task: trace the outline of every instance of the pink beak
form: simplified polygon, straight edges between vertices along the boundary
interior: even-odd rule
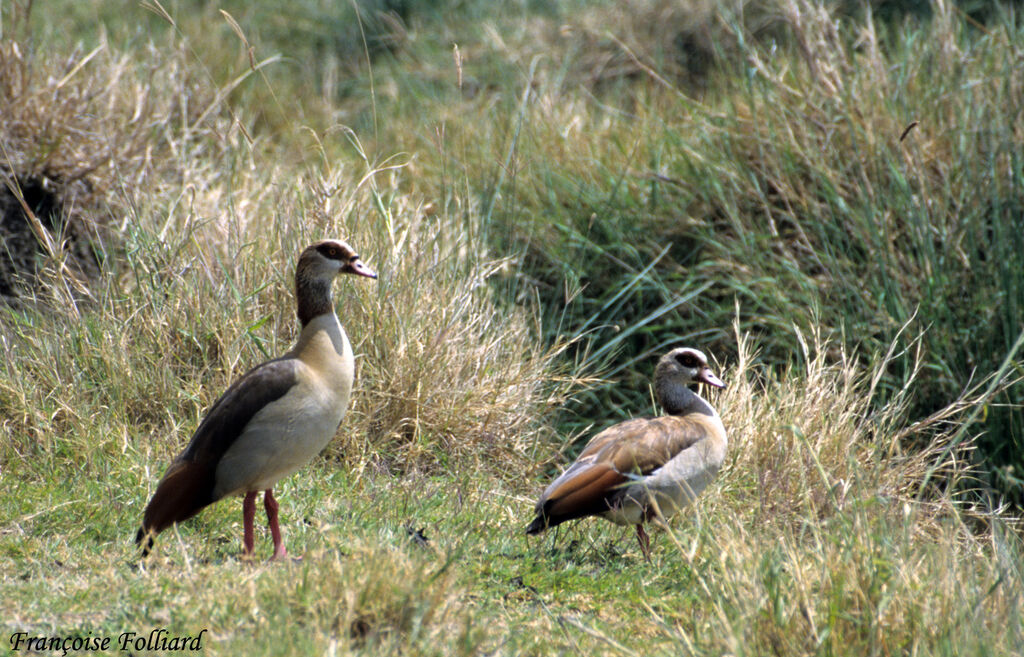
[[[697,377],[697,380],[714,387],[725,388],[725,384],[719,378],[713,374],[709,368],[705,366],[700,372]]]
[[[359,260],[356,260],[345,267],[344,271],[348,273],[375,279],[377,278],[377,274]]]

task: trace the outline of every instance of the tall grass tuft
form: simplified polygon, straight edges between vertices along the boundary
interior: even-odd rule
[[[805,358],[800,377],[773,374],[757,364],[750,336],[737,336],[737,362],[723,374],[731,386],[716,399],[723,417],[729,420],[731,454],[717,498],[709,499],[674,536],[680,558],[690,565],[693,582],[714,610],[700,621],[664,606],[649,608],[652,619],[679,648],[708,654],[726,649],[739,654],[824,652],[828,653],[875,654],[906,650],[938,655],[948,650],[982,649],[976,634],[1003,637],[986,648],[1013,651],[1023,628],[1014,618],[1021,608],[1020,587],[1024,573],[1011,555],[1020,553],[1020,540],[1013,528],[995,515],[977,519],[950,494],[919,495],[928,471],[939,467],[947,479],[976,486],[976,468],[968,457],[974,446],[969,440],[949,449],[969,404],[953,403],[930,423],[908,424],[904,418],[912,381],[881,406],[871,405],[872,392],[898,351],[878,355],[867,369],[840,347],[838,353],[818,336],[795,333]],[[908,432],[918,434],[925,449],[905,450],[900,441]],[[723,521],[722,508],[741,509],[736,517]],[[994,544],[1004,555],[994,560],[985,555]],[[970,528],[982,519],[990,530],[979,533]]]
[[[34,251],[45,277],[16,304],[0,307],[0,611],[9,633],[113,635],[157,627],[192,636],[205,628],[210,653],[295,654],[1016,654],[1024,641],[1020,527],[1013,514],[955,493],[986,488],[999,439],[992,424],[1019,393],[1019,255],[1014,232],[1020,171],[1015,153],[1018,27],[1009,13],[978,29],[939,2],[930,21],[890,24],[797,1],[691,13],[684,33],[722,35],[699,76],[680,70],[672,36],[685,10],[659,2],[510,7],[412,12],[401,21],[402,47],[372,54],[372,80],[357,61],[336,96],[326,74],[241,8],[231,18],[193,3],[145,3],[145,33],[110,20],[108,3],[82,1],[47,12],[37,48],[17,44],[31,70],[63,73],[29,78],[22,97],[55,100],[15,111],[33,117],[26,134],[62,136],[46,162],[74,162],[105,134],[142,135],[92,171],[97,203],[121,237],[84,297],[61,286],[60,252]],[[288,348],[297,334],[291,276],[299,249],[326,235],[349,240],[381,278],[337,283],[337,308],[357,351],[357,383],[349,415],[326,455],[281,483],[282,525],[296,562],[253,564],[239,560],[239,505],[226,501],[161,535],[155,556],[140,566],[131,539],[148,493],[219,393],[245,369]],[[580,521],[534,540],[523,535],[547,463],[570,456],[574,432],[652,411],[648,379],[658,352],[685,341],[713,353],[730,387],[713,397],[731,437],[728,461],[714,484],[666,530],[653,531],[653,562],[644,561],[628,531],[601,521]],[[110,36],[101,51],[72,50],[52,26],[70,26],[84,41]],[[59,96],[79,83],[85,113]],[[257,552],[266,557],[266,531],[258,526]],[[2,132],[0,144],[32,144]],[[588,389],[598,369],[608,384]]]
[[[881,351],[909,321],[912,335],[923,334],[923,367],[905,410],[910,418],[928,418],[1007,360],[1019,369],[1021,354],[1013,349],[1024,327],[1023,246],[1019,114],[1011,110],[1023,82],[1013,46],[1021,32],[1013,12],[996,12],[981,30],[948,3],[934,3],[931,19],[884,24],[867,11],[852,15],[817,3],[794,0],[767,5],[765,22],[726,8],[709,15],[707,28],[728,32],[698,95],[680,77],[658,68],[659,58],[617,42],[636,72],[608,86],[566,72],[594,59],[584,30],[571,19],[559,37],[531,46],[529,31],[502,30],[500,40],[460,43],[460,67],[438,60],[431,74],[496,85],[497,93],[481,97],[463,87],[435,93],[422,85],[424,63],[413,75],[398,66],[386,70],[409,96],[379,97],[380,106],[411,117],[410,108],[437,107],[437,131],[408,131],[399,116],[382,125],[382,134],[409,150],[423,153],[416,166],[438,180],[433,193],[444,198],[453,170],[481,191],[485,234],[498,253],[519,253],[512,293],[542,300],[547,337],[585,337],[573,354],[628,384],[583,394],[563,425],[569,432],[604,412],[618,413],[643,402],[642,383],[642,362],[671,343],[696,342],[725,357],[734,355],[726,329],[738,301],[743,329],[763,340],[760,359],[780,367],[800,358],[800,347],[789,328],[818,329],[865,354]],[[975,454],[988,485],[1016,505],[1021,503],[1022,387],[1010,377],[994,388],[974,430],[981,434]],[[874,392],[879,404],[901,389],[914,369],[906,354],[894,360]],[[616,7],[603,6],[580,23],[636,25]],[[489,47],[516,53],[504,67],[481,54]],[[656,2],[643,6],[659,16]]]

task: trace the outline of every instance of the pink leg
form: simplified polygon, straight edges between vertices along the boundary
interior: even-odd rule
[[[247,558],[252,556],[254,547],[254,527],[255,503],[257,492],[246,492],[243,503],[243,556]]]
[[[271,489],[266,489],[264,497],[264,505],[274,545],[275,550],[271,560],[276,560],[285,557],[287,554],[284,546],[280,529],[278,522],[278,512],[279,506],[274,497]]]
[[[642,524],[637,524],[636,527],[637,538],[642,552],[646,560],[650,562],[650,558],[649,537],[643,528]]]

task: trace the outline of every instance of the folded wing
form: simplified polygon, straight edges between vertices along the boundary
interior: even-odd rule
[[[527,529],[527,533],[534,534],[572,519],[604,513],[614,506],[624,487],[656,471],[675,457],[709,436],[715,427],[703,416],[693,415],[687,417],[665,416],[649,419],[634,419],[612,426],[594,437],[573,464],[545,490],[536,507],[536,517]]]
[[[218,400],[207,414],[185,449],[170,465],[145,510],[143,524],[135,537],[138,544],[147,533],[158,533],[175,523],[188,519],[216,500],[213,494],[216,483],[216,471],[220,459],[243,432],[246,426],[259,411],[288,392],[296,382],[297,369],[302,364],[293,359],[277,359],[256,367],[233,384]]]

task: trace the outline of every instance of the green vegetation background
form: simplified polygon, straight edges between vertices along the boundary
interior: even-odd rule
[[[78,186],[77,209],[101,226],[94,247],[102,276],[85,282],[69,271],[59,248],[38,260],[39,277],[22,302],[3,309],[2,430],[4,624],[41,633],[210,628],[213,651],[441,654],[877,654],[1022,653],[1019,511],[1024,503],[1024,428],[1021,342],[1024,335],[1024,34],[1012,5],[962,3],[644,2],[201,3],[184,1],[123,6],[102,2],[3,3],[0,123],[5,178]],[[296,251],[326,234],[347,238],[382,275],[376,286],[339,285],[339,310],[361,356],[358,392],[337,444],[285,487],[282,512],[288,543],[307,556],[300,564],[252,567],[237,561],[238,509],[226,501],[162,540],[158,560],[139,571],[128,538],[162,469],[224,386],[248,366],[284,349],[294,335],[289,281]],[[719,361],[731,388],[715,400],[731,433],[731,461],[700,507],[659,536],[654,564],[643,564],[626,534],[594,520],[529,545],[520,534],[543,482],[593,430],[652,409],[646,381],[657,354],[679,343],[699,346]],[[433,545],[423,550],[406,533],[423,526]]]

